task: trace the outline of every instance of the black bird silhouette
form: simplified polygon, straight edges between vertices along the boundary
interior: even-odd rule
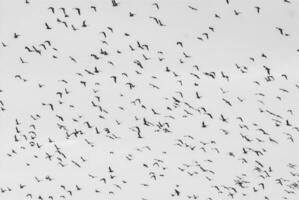
[[[62,121],[64,121],[63,117],[59,115],[56,115],[56,117],[60,119]]]
[[[230,106],[232,106],[232,104],[227,100],[223,98],[221,99]]]
[[[54,107],[53,104],[49,103],[48,105],[49,105],[51,110],[54,111]]]
[[[207,127],[207,126],[203,120],[202,122],[202,126],[200,127],[205,128]]]
[[[114,83],[117,83],[117,78],[118,77],[114,76],[109,77],[113,79]]]
[[[72,160],[71,162],[78,167],[81,168],[81,165],[80,165],[76,162]]]
[[[17,39],[20,35],[21,34],[14,33],[14,38]]]
[[[136,132],[137,132],[137,135],[139,139],[143,138],[140,133],[141,133],[141,131],[139,127],[137,126],[133,127],[136,129],[132,129]]]
[[[74,8],[77,12],[79,16],[81,15],[81,11],[80,8]]]
[[[255,8],[258,14],[259,12],[260,14],[260,7],[259,6],[255,6]]]
[[[48,24],[46,21],[45,25],[47,30],[51,30],[52,29]]]
[[[86,124],[88,128],[92,128],[92,127],[88,121],[85,121],[84,124]]]
[[[47,40],[43,43],[49,44],[47,45],[51,46],[51,42],[48,40]]]
[[[266,71],[269,76],[270,74],[270,68],[264,65],[263,66]]]
[[[94,73],[99,73],[99,71],[97,67],[94,67]]]
[[[218,14],[214,14],[215,19],[216,18],[220,18],[219,19],[221,18]]]
[[[3,42],[1,42],[1,43],[3,47],[7,47],[7,45]]]
[[[83,20],[82,25],[82,27],[85,27],[83,28],[87,27],[86,20]]]
[[[241,14],[242,13],[236,10],[234,10],[234,14],[237,16]]]
[[[227,118],[224,117],[222,113],[221,115],[221,119],[222,121],[227,123]]]
[[[180,195],[180,191],[176,189],[174,190],[176,195],[179,196]]]
[[[110,1],[112,2],[112,6],[115,7],[119,5],[119,3],[114,0]]]
[[[32,52],[34,51],[27,46],[25,46],[25,48],[28,52]]]
[[[129,11],[129,16],[132,17],[136,16],[135,15],[134,13],[130,12]]]
[[[197,11],[198,9],[192,6],[188,5],[188,7],[192,10],[193,10]]]
[[[26,64],[27,62],[22,59],[24,58],[20,57],[19,58],[22,64]]]
[[[207,27],[213,32],[215,32],[215,29],[212,27]]]
[[[70,60],[76,63],[77,63],[76,59],[70,56],[69,55]]]
[[[77,31],[78,29],[72,24],[71,26],[73,30],[73,31]]]
[[[45,51],[46,49],[46,45],[44,44],[39,44],[40,47],[41,45],[44,49]]]
[[[159,7],[158,3],[153,3],[152,5],[155,6],[159,11]]]
[[[128,85],[130,89],[132,89],[136,86],[132,83],[130,82],[128,82],[124,85]]]
[[[79,191],[83,189],[77,185],[76,186],[76,190]]]
[[[113,34],[113,28],[108,26],[107,29],[111,31]]]
[[[32,45],[32,47],[36,53],[40,54],[41,56],[41,51],[36,48],[36,47]]]
[[[288,79],[286,74],[282,74],[281,76],[285,78],[287,80]]]
[[[284,32],[283,28],[279,27],[274,27],[281,33],[279,34],[284,35],[284,33],[283,30]]]
[[[90,56],[97,60],[99,59],[99,56],[98,56],[94,54],[90,54]]]
[[[51,10],[51,11],[54,15],[55,11],[54,7],[50,7],[47,9]]]
[[[208,33],[203,33],[202,35],[203,35],[207,38],[205,39],[209,39],[209,37]]]

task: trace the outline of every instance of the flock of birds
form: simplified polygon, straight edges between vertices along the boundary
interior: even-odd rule
[[[58,2],[40,3],[34,0],[18,1],[19,9],[25,12],[24,20],[33,12],[42,13],[22,31],[14,31],[0,38],[0,129],[2,136],[0,160],[0,199],[51,200],[94,199],[137,199],[141,200],[162,199],[196,199],[200,200],[247,199],[298,199],[299,182],[298,153],[299,126],[298,122],[299,76],[291,70],[294,66],[283,67],[275,65],[271,47],[257,48],[252,55],[237,54],[231,58],[231,65],[222,64],[223,56],[213,56],[213,49],[208,47],[221,33],[221,26],[244,17],[260,19],[267,17],[264,13],[265,9],[276,2],[283,13],[287,8],[296,8],[296,1],[275,0],[240,9],[233,0],[217,1],[219,11],[205,13],[205,18],[196,16],[203,11],[197,1],[184,2],[170,1],[144,1],[131,10],[132,2],[118,0],[106,1]],[[179,3],[179,10],[196,21],[209,20],[209,24],[200,26],[199,30],[185,27],[186,21],[176,27],[170,20],[182,14],[176,10],[172,13],[164,10]],[[269,28],[273,37],[282,43],[297,36],[290,27],[277,25]],[[208,63],[201,63],[203,59],[217,61],[221,64],[215,68]],[[299,60],[299,49],[290,48],[289,53]],[[201,55],[205,50],[211,59]],[[281,56],[280,60],[288,64],[288,60]]]

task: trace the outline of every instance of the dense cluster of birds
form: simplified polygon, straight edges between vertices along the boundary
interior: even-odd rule
[[[236,1],[226,0],[217,2],[220,6],[217,12],[208,11],[204,17],[197,17],[203,10],[196,1],[189,4],[181,2],[178,8],[198,22],[209,19],[209,23],[205,28],[184,30],[183,24],[176,30],[170,19],[176,17],[177,13],[166,12],[167,7],[176,5],[178,1],[154,2],[144,1],[132,10],[130,1],[115,0],[103,2],[84,2],[76,6],[76,2],[40,4],[33,0],[27,0],[19,5],[26,14],[33,12],[43,13],[46,19],[39,17],[31,25],[31,34],[25,31],[13,31],[6,37],[1,37],[0,70],[0,130],[5,142],[1,147],[0,164],[1,177],[7,177],[0,181],[0,199],[52,200],[93,199],[196,199],[200,200],[247,199],[299,199],[298,141],[299,131],[298,116],[299,76],[291,72],[290,67],[283,68],[272,63],[273,56],[271,47],[257,50],[251,55],[236,54],[231,60],[232,64],[214,67],[201,62],[202,54],[194,50],[193,45],[206,50],[213,59],[221,61],[222,57],[214,57],[208,45],[217,38],[218,30],[227,23],[226,17],[233,21],[252,16],[257,20],[267,17],[264,13],[265,3],[244,8],[235,6]],[[278,24],[268,28],[273,37],[283,43],[289,38],[296,37],[291,27]],[[276,0],[282,12],[289,8],[296,7],[296,3],[288,0]],[[299,49],[294,48],[289,51],[298,61]],[[266,4],[271,7],[272,1]],[[176,31],[185,33],[180,35]]]

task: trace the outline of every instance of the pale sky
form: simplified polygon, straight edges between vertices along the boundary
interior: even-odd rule
[[[211,199],[216,200],[239,199],[298,199],[299,169],[298,145],[299,135],[298,115],[299,109],[299,1],[270,0],[189,0],[185,1],[173,0],[154,1],[142,0],[117,0],[114,7],[112,1],[78,0],[19,0],[0,0],[0,135],[0,199],[8,200],[23,199],[109,199],[155,200],[160,199]]]

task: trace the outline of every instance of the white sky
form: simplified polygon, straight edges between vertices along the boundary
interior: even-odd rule
[[[56,199],[73,199],[181,199],[233,199],[227,194],[232,193],[235,199],[299,199],[298,187],[292,188],[292,184],[299,184],[299,171],[297,167],[291,168],[287,164],[299,164],[298,150],[299,128],[298,122],[299,82],[299,3],[295,0],[288,4],[282,0],[230,0],[228,6],[225,0],[172,0],[156,1],[118,0],[119,6],[113,7],[111,1],[71,0],[30,0],[28,5],[22,0],[0,0],[0,40],[4,45],[0,45],[0,99],[2,103],[0,113],[0,187],[5,191],[0,193],[0,199],[31,199],[26,194],[32,194],[33,199],[52,197]],[[57,123],[64,125],[69,133],[80,129],[84,134],[67,138],[64,130],[58,128]],[[268,66],[275,81],[265,82],[267,73],[263,66]],[[169,124],[169,133],[157,127],[158,122]],[[251,150],[246,155],[241,148],[264,151],[259,157]],[[245,189],[237,185],[233,181],[243,176]],[[25,47],[41,49],[41,54],[26,51]],[[64,158],[55,151],[55,143],[68,158]],[[148,45],[149,51],[138,48],[137,42]],[[167,26],[160,27],[151,17],[155,17]],[[137,135],[135,126],[139,127],[143,138],[138,140]],[[275,27],[281,27],[288,36],[281,35]],[[94,71],[95,66],[100,72],[92,75],[83,70]],[[110,179],[109,166],[113,169],[115,178]],[[216,73],[215,80],[203,73]],[[143,117],[153,125],[147,126],[143,125]],[[45,159],[47,153],[54,155],[51,161]],[[214,172],[203,172],[197,164]],[[93,102],[109,113],[101,112],[99,107],[92,107]],[[221,122],[221,114],[228,119],[228,123]],[[282,186],[276,182],[281,178],[286,179]],[[221,72],[229,76],[229,82],[221,76]],[[135,64],[138,59],[142,64],[143,70]],[[53,104],[54,111],[42,104]],[[202,108],[213,115],[213,119],[209,118]],[[108,52],[107,56],[100,54],[101,48]],[[65,8],[69,17],[64,16],[61,7]],[[225,103],[222,98],[231,101],[232,107]],[[65,21],[68,26],[58,23],[57,19]],[[96,60],[89,54],[95,54],[101,58]],[[139,98],[141,102],[134,105],[132,101]],[[50,182],[44,178],[48,175],[54,179]],[[269,135],[263,135],[259,128],[264,129]],[[80,8],[81,16],[76,13],[75,7]],[[176,106],[172,97],[181,101]],[[43,146],[30,146],[30,141]],[[150,173],[155,173],[157,180],[152,179]],[[260,14],[256,12],[255,6],[260,6]],[[55,10],[54,14],[48,9],[52,5]],[[60,121],[56,115],[63,116],[64,122]],[[76,167],[71,161],[79,163],[81,168]],[[129,90],[128,82],[136,86]],[[175,188],[180,192],[179,196],[174,195]],[[246,141],[240,134],[245,135],[251,142]],[[45,23],[49,24],[51,30],[46,30]],[[87,27],[80,27],[85,19]],[[129,12],[135,13],[135,17],[129,17]],[[19,74],[25,81],[14,77]],[[65,167],[58,165],[60,158]],[[92,10],[89,6],[96,6],[97,11]],[[40,118],[36,120],[31,119],[38,114]],[[14,38],[14,33],[20,34],[19,38]],[[161,114],[155,116],[151,109]],[[87,129],[86,121],[93,127]],[[76,59],[77,63],[70,60],[70,56]],[[117,76],[117,83],[110,77]],[[86,81],[86,88],[79,82]],[[154,88],[148,84],[155,84],[159,89]],[[83,189],[76,191],[76,184]],[[71,25],[79,29],[73,32]],[[281,117],[275,117],[269,113],[275,113]],[[275,126],[275,120],[279,120],[279,126]],[[219,186],[219,192],[211,186]],[[46,39],[51,42],[51,46],[45,43]],[[27,185],[20,190],[19,184]],[[209,39],[205,37],[202,33],[208,33]],[[235,16],[234,10],[242,13]],[[196,93],[203,97],[197,100]],[[49,144],[48,137],[55,141]],[[270,142],[269,137],[279,143]],[[154,5],[155,1],[159,6],[158,10]],[[166,73],[166,66],[172,71]],[[184,144],[178,147],[180,139]],[[131,52],[129,45],[136,49]],[[95,127],[99,130],[100,134],[96,134]],[[183,47],[176,44],[182,41]],[[228,131],[226,136],[221,129]],[[261,171],[254,170],[258,165]],[[61,99],[57,92],[63,93]],[[201,127],[204,120],[206,128]],[[259,166],[256,161],[260,162],[264,167]],[[106,184],[99,180],[105,178]],[[114,28],[112,33],[107,27]],[[92,179],[88,174],[97,176]],[[21,63],[20,57],[27,63]],[[242,163],[243,157],[248,163]],[[266,185],[263,190],[260,183]],[[235,191],[226,187],[235,187]],[[66,190],[72,190],[71,196]],[[216,13],[221,18],[214,18]],[[110,133],[104,132],[109,127]],[[66,95],[65,89],[71,92]],[[34,177],[43,181],[37,182]],[[214,32],[208,28],[213,26]],[[83,162],[81,156],[88,161]],[[242,122],[236,117],[242,117]],[[19,141],[14,141],[15,135]],[[92,143],[92,148],[86,140]],[[183,53],[191,57],[186,58]],[[16,118],[20,124],[16,125]],[[241,67],[244,73],[235,64]],[[46,51],[42,46],[44,42]]]

